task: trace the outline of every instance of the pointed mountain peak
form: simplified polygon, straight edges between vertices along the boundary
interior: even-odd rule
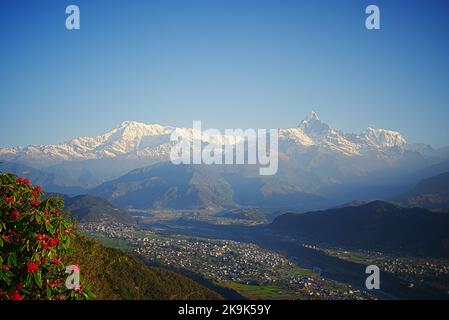
[[[307,134],[313,135],[317,135],[322,134],[326,132],[330,129],[328,125],[321,122],[321,121],[317,115],[314,111],[312,111],[302,120],[298,126],[301,130],[302,130]]]
[[[311,111],[304,120],[308,120],[309,121],[313,120],[316,121],[320,121],[319,117],[317,116],[316,112],[312,111]]]
[[[315,112],[313,111],[312,111],[300,122],[301,123],[297,126],[301,128],[309,125],[316,122],[321,122],[319,118]]]

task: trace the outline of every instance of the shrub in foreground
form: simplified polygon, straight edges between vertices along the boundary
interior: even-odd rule
[[[19,178],[11,174],[0,173],[0,299],[20,300],[29,299],[48,299],[55,300],[78,299],[88,299],[92,298],[90,290],[81,284],[72,290],[68,290],[65,283],[69,274],[65,273],[66,267],[61,262],[73,251],[71,223],[63,209],[64,204],[61,199],[53,197],[42,199],[43,192],[39,186],[34,186],[26,179]]]

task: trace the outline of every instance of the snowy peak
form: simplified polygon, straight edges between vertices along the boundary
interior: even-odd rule
[[[281,139],[292,141],[301,146],[306,146],[315,145],[334,151],[348,155],[357,155],[369,150],[375,150],[379,151],[396,147],[402,150],[406,144],[405,140],[399,132],[382,129],[368,128],[361,134],[347,134],[337,129],[332,128],[328,125],[322,122],[316,113],[312,111],[299,124],[297,128],[287,129],[280,129],[280,135]]]
[[[362,139],[366,144],[380,148],[404,147],[406,145],[406,141],[399,132],[384,129],[368,127],[362,135]]]
[[[140,149],[151,146],[150,141],[152,137],[156,137],[156,144],[153,140],[153,145],[162,144],[159,137],[170,134],[173,128],[156,124],[147,124],[135,121],[123,121],[120,126],[100,136],[78,138],[73,140],[68,143],[69,146],[76,150],[89,152],[101,156],[112,157],[131,153],[136,155]]]
[[[311,111],[304,120],[302,120],[298,126],[298,128],[302,130],[303,132],[312,137],[320,136],[325,134],[329,131],[330,127],[326,124],[321,122],[321,121],[317,115],[314,111]]]
[[[321,123],[321,121],[317,115],[314,111],[312,111],[299,123],[298,127],[302,129],[303,128],[313,125],[315,123]]]
[[[146,125],[146,124],[141,122],[128,120],[123,121],[120,125],[120,128],[124,127],[133,126],[139,126]]]
[[[157,124],[147,124],[135,121],[125,121],[121,123],[120,127],[112,130],[112,131],[121,132],[123,136],[127,136],[131,138],[138,138],[144,136],[162,135],[170,132],[172,128],[170,127],[164,126]]]
[[[307,122],[320,121],[320,120],[315,111],[311,111],[302,122]]]

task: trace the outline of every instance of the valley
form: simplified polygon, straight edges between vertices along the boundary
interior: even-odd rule
[[[364,290],[345,284],[323,278],[311,270],[298,267],[295,263],[275,251],[263,248],[255,244],[229,240],[222,240],[202,238],[182,235],[171,235],[150,231],[143,231],[121,225],[100,226],[93,224],[79,226],[87,235],[98,238],[106,245],[123,248],[132,252],[151,265],[161,266],[174,269],[182,273],[183,270],[195,273],[219,285],[233,289],[243,296],[252,299],[374,299],[375,296]]]
[[[161,215],[153,211],[149,217],[145,218],[145,213],[140,212],[138,226],[126,226],[121,224],[91,223],[80,225],[81,230],[91,236],[97,237],[110,245],[123,248],[135,254],[148,264],[161,266],[189,274],[193,273],[220,286],[232,289],[242,296],[252,299],[387,299],[426,298],[449,299],[447,280],[449,276],[449,263],[446,259],[433,258],[431,264],[426,265],[427,259],[405,255],[400,252],[390,254],[337,247],[321,247],[316,244],[304,243],[289,237],[273,234],[264,223],[239,223],[233,220],[225,221],[208,216],[205,212],[179,211],[164,211]],[[366,277],[365,267],[371,264],[379,265],[381,269],[381,290],[368,291],[364,287]]]

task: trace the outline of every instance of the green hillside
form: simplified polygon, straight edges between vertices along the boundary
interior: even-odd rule
[[[117,206],[102,198],[89,195],[81,195],[74,197],[65,199],[65,208],[70,211],[71,217],[80,222],[97,222],[105,220],[120,222],[124,224],[135,224],[134,219],[130,216],[126,210]]]
[[[81,275],[84,279],[91,283],[91,289],[95,296],[95,299],[104,300],[144,300],[195,299],[199,300],[212,299],[223,299],[220,295],[181,275],[171,271],[159,268],[145,266],[143,262],[126,254],[119,250],[105,247],[95,240],[86,238],[78,235],[74,240],[75,250],[68,259],[67,264],[76,263],[80,264]]]

